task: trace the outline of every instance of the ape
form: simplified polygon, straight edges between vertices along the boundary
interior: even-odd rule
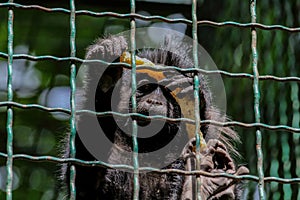
[[[133,145],[131,133],[132,129],[132,119],[136,119],[138,126],[138,146],[140,165],[168,169],[195,170],[195,140],[193,136],[193,126],[184,122],[168,120],[151,120],[137,116],[126,117],[98,116],[97,120],[111,144],[107,152],[100,152],[106,155],[106,162],[113,164],[123,164],[132,165],[132,149]],[[136,112],[145,116],[159,115],[174,119],[194,116],[193,73],[185,73],[174,70],[157,70],[146,67],[153,66],[175,66],[181,68],[193,68],[193,63],[187,53],[190,47],[168,40],[158,49],[144,49],[137,51],[137,65],[141,64],[145,67],[137,66],[136,75],[137,88],[136,93]],[[116,110],[121,113],[132,113],[131,90],[131,69],[120,65],[108,65],[98,62],[90,62],[85,73],[85,82],[77,97],[77,104],[78,108],[95,110],[100,112]],[[76,165],[76,188],[78,200],[85,199],[91,200],[104,199],[133,199],[133,175],[130,171],[100,167],[91,167]],[[237,134],[229,128],[204,125],[200,130],[208,145],[202,149],[200,166],[202,170],[214,173],[225,172],[239,175],[249,173],[246,167],[237,168],[229,153],[235,151],[230,142],[238,140]],[[179,175],[174,173],[162,174],[151,172],[142,172],[139,174],[140,184],[139,199],[161,199],[182,200],[195,199],[193,195],[195,188],[195,177]],[[128,44],[124,36],[112,36],[97,41],[87,49],[86,60],[100,59],[109,62],[131,62],[124,52],[128,52]],[[202,199],[240,199],[243,192],[242,183],[235,183],[232,179],[201,177],[201,190]],[[200,102],[200,119],[217,120],[220,116],[218,111],[212,104],[212,99],[210,90],[203,75],[199,74],[200,82],[199,90]],[[84,160],[95,160],[94,156],[87,150],[81,139],[77,135],[76,142],[76,158]],[[84,125],[90,120],[87,116],[80,116],[78,120],[78,132],[85,134],[93,128]],[[63,169],[64,179],[68,180],[68,166],[64,164]],[[146,129],[150,125],[158,128],[153,136],[151,129]],[[66,156],[68,156],[69,148],[67,144]],[[91,89],[96,85],[96,90]]]

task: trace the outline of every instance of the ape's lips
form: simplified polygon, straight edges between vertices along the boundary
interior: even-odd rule
[[[138,121],[137,122],[138,125],[143,127],[149,125],[151,121],[151,119],[149,119],[142,117],[137,116],[133,118]],[[145,111],[139,111],[138,114],[141,114],[145,116],[149,116],[149,112],[144,110]]]

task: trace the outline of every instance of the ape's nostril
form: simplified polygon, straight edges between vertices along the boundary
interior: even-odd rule
[[[159,101],[152,99],[148,99],[145,101],[149,104],[158,105],[162,105],[164,104],[160,101]]]

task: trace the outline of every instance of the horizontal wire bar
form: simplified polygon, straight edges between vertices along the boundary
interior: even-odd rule
[[[106,163],[102,161],[86,161],[74,158],[61,158],[53,156],[33,156],[26,154],[14,154],[13,157],[13,159],[20,159],[36,161],[40,162],[45,161],[53,162],[58,163],[66,163],[77,164],[83,166],[90,166],[88,167],[100,166],[108,168],[125,169],[129,170],[133,170],[133,167],[128,165],[115,165]],[[7,154],[0,152],[0,157],[7,157]]]
[[[199,125],[213,125],[221,127],[233,127],[235,126],[245,128],[263,128],[267,130],[286,131],[296,133],[300,133],[300,128],[296,128],[285,125],[270,125],[263,123],[246,123],[235,121],[224,122],[220,122],[212,120],[201,120]],[[116,112],[111,111],[103,112],[97,112],[89,110],[78,110],[77,109],[76,114],[80,114],[85,113],[98,116],[98,117],[102,117],[115,115],[121,117],[139,117],[151,120],[165,120],[171,122],[180,122],[195,123],[195,121],[191,119],[185,118],[176,118],[176,119],[158,115],[152,116],[147,116],[137,113],[132,113],[124,114]],[[23,109],[37,109],[49,112],[60,112],[68,114],[70,114],[70,110],[61,108],[51,108],[39,105],[40,104],[23,104],[14,102],[4,101],[5,102],[0,102],[0,107],[8,106],[12,106]]]
[[[256,28],[264,30],[279,30],[291,32],[300,32],[300,27],[289,27],[281,25],[267,25],[259,23],[242,23],[231,21],[220,22],[216,22],[208,20],[201,20],[197,21],[197,25],[204,25],[216,27],[228,27],[251,28]],[[107,16],[119,18],[134,18],[149,21],[155,20],[159,20],[170,23],[183,23],[187,24],[192,25],[192,21],[183,18],[179,19],[172,19],[164,17],[158,16],[144,16],[139,14],[133,13],[123,14],[112,12],[96,12],[85,10],[77,10],[75,15],[84,15],[96,17],[100,17]],[[67,14],[69,15],[71,11],[69,9],[61,8],[49,8],[41,6],[35,5],[25,5],[14,3],[0,3],[0,7],[10,7],[26,9],[35,9],[47,12],[57,12]]]
[[[64,163],[68,163],[75,164],[83,166],[92,167],[99,166],[113,169],[126,170],[133,170],[133,167],[129,165],[121,165],[109,164],[105,162],[101,161],[86,161],[78,159],[72,158],[61,158],[53,156],[33,156],[26,154],[14,154],[12,159],[20,159],[40,162],[47,161],[45,162]],[[147,167],[141,167],[138,169],[142,172],[153,172],[163,174],[167,174],[174,173],[182,175],[202,175],[208,177],[224,177],[236,180],[238,181],[243,180],[250,180],[258,182],[259,178],[253,175],[241,175],[237,176],[232,174],[224,173],[211,173],[199,170],[195,171],[187,171],[175,169],[162,169]],[[272,177],[265,177],[264,180],[266,182],[276,182],[286,184],[295,184],[300,183],[300,178],[289,178],[291,179]],[[0,157],[6,158],[7,154],[0,152]]]
[[[100,60],[85,60],[80,58],[74,57],[59,57],[47,55],[41,56],[35,56],[24,54],[15,54],[12,59],[26,59],[32,61],[47,61],[51,60],[52,61],[63,62],[86,63],[98,63],[115,66],[119,66],[121,65],[125,67],[126,68],[131,68],[130,64],[115,62],[117,63],[112,63]],[[254,79],[254,76],[252,74],[244,73],[232,73],[222,70],[209,70],[190,68],[185,69],[176,67],[174,66],[167,66],[159,68],[155,68],[151,66],[139,66],[140,69],[145,68],[145,69],[164,70],[176,70],[184,72],[197,72],[209,75],[212,74],[219,74],[232,78],[243,78]],[[298,82],[300,83],[300,77],[291,76],[289,77],[281,77],[270,75],[260,75],[258,80],[272,80],[282,82],[289,82],[293,81]],[[0,57],[7,59],[8,55],[6,53],[0,52]]]
[[[198,25],[207,25],[217,27],[230,27],[249,28],[258,28],[264,30],[281,30],[291,32],[300,32],[300,27],[288,27],[281,25],[267,25],[259,23],[242,23],[231,21],[221,22],[217,22],[206,20],[200,20],[202,21],[198,21]]]
[[[15,102],[9,101],[3,101],[1,102],[0,103],[0,107],[11,106],[23,109],[36,109],[49,112],[59,112],[69,114],[71,113],[69,109],[57,108],[51,108],[44,106],[43,106],[39,104],[23,104]]]

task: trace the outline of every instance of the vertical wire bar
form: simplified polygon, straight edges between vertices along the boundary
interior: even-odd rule
[[[12,200],[12,193],[13,171],[13,110],[11,106],[7,106],[7,121],[6,125],[7,135],[7,145],[6,143],[7,152],[6,173],[7,171],[6,188],[6,199],[8,200]],[[14,14],[13,9],[9,6],[8,13],[8,42],[7,46],[8,50],[7,73],[7,97],[8,101],[13,101],[13,95],[12,80],[13,72],[13,41],[14,37],[13,26]],[[13,3],[13,0],[10,0],[9,3]]]
[[[70,85],[71,89],[70,102],[71,115],[70,120],[70,156],[71,158],[75,158],[76,153],[75,142],[76,131],[75,120],[75,96],[76,86],[75,82],[76,76],[76,66],[73,62],[70,67]],[[70,49],[70,56],[75,58],[76,54],[76,45],[75,41],[76,35],[76,30],[75,17],[76,19],[75,10],[76,12],[75,4],[74,0],[70,0],[70,11],[71,9],[70,18]],[[69,182],[70,190],[70,199],[75,200],[76,198],[76,191],[75,182],[76,170],[74,165],[71,165],[70,170],[70,184]]]
[[[199,75],[195,73],[194,80],[194,85],[195,113],[195,128],[196,148],[196,170],[200,170],[200,145],[202,141],[201,140],[203,139],[199,133],[200,127],[200,111],[199,84]],[[193,58],[194,66],[195,68],[199,68],[198,55],[198,46],[197,27],[198,29],[197,22],[197,0],[193,0],[192,5],[192,27],[193,47]],[[201,199],[201,179],[199,175],[197,175],[196,182],[196,195],[195,193],[196,199],[202,200]]]
[[[257,48],[257,34],[256,30],[253,26],[251,29],[251,34],[252,38],[251,38],[252,60],[252,65],[254,78],[253,82],[254,100],[255,123],[260,123],[260,106],[259,101],[260,101],[259,80],[259,74],[257,65],[258,61]],[[256,131],[256,140],[257,162],[257,167],[259,179],[258,186],[260,199],[265,199],[264,186],[264,182],[263,161],[263,153],[261,148],[262,142],[262,136],[259,127]],[[250,10],[251,16],[251,21],[252,23],[256,23],[256,0],[251,0]]]
[[[136,44],[135,35],[136,27],[135,20],[133,17],[130,21],[130,25],[131,29],[130,34],[130,42],[131,60],[131,64],[132,72],[131,70],[132,90],[132,94],[131,98],[132,106],[132,112],[136,114],[136,61],[135,56]],[[139,188],[140,190],[139,183],[139,166],[138,155],[137,128],[137,124],[136,120],[132,120],[133,122],[132,127],[132,131],[133,151],[133,158],[134,178],[133,176],[134,189],[133,200],[138,200],[139,198]],[[131,13],[135,13],[136,8],[135,4],[135,0],[130,0]]]
[[[292,118],[292,126],[298,128],[299,128],[300,115],[299,111],[300,107],[299,96],[298,98],[299,91],[299,87],[297,83],[292,81],[291,86],[290,98],[292,102],[293,115]],[[295,50],[293,48],[289,48],[289,57],[288,66],[291,66],[290,75],[291,76],[297,76],[296,62]],[[297,155],[296,151],[290,151],[291,173],[291,177],[293,178],[297,177]],[[298,134],[293,133],[293,135],[289,137],[289,145],[290,145],[292,149],[296,149],[296,146],[298,146],[299,136]],[[292,193],[291,199],[300,199],[299,192],[299,188],[298,190],[299,185],[295,184],[291,184]],[[289,40],[289,46],[294,46],[292,45],[297,43],[296,42],[294,38],[290,37]]]

